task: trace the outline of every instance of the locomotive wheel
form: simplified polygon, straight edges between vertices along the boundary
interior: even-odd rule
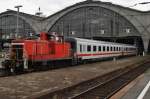
[[[24,69],[23,64],[18,63],[18,65],[17,63],[14,67],[10,68],[10,72],[13,74],[19,74],[24,72]]]
[[[10,60],[6,60],[2,62],[2,64],[1,75],[10,75],[11,74],[10,67],[11,61]]]
[[[4,69],[0,69],[0,76],[7,76],[11,74],[10,69],[11,68],[6,68]]]

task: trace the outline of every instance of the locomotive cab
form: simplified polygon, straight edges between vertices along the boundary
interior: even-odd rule
[[[12,44],[11,52],[10,56],[11,54],[10,59],[22,60],[23,58],[23,44],[19,44],[15,43],[17,44]]]
[[[39,36],[39,39],[42,40],[50,41],[63,42],[64,41],[64,37],[62,36],[58,36],[57,33],[53,32],[50,34],[43,32],[42,32],[36,36]]]
[[[16,41],[12,41],[10,48],[8,57],[5,59],[6,60],[2,62],[2,66],[6,71],[11,72],[22,72],[23,70],[23,48],[24,44],[23,43],[19,43],[23,41],[19,41],[15,40]]]

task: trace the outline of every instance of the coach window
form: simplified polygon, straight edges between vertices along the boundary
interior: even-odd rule
[[[111,45],[110,50],[111,51],[113,51],[113,47]]]
[[[107,51],[109,51],[109,46],[107,46]]]
[[[98,50],[101,51],[101,46],[100,47],[99,45]]]
[[[93,47],[93,51],[96,51],[96,48],[98,47],[94,46]]]
[[[82,45],[80,45],[80,52],[82,52]]]
[[[89,44],[87,47],[87,51],[90,52],[91,50],[91,46]]]
[[[103,46],[103,51],[105,51],[105,46]]]

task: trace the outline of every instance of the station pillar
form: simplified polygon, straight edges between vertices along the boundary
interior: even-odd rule
[[[148,54],[148,50],[149,40],[150,40],[149,37],[142,37],[144,48],[143,54],[144,56],[147,52]]]

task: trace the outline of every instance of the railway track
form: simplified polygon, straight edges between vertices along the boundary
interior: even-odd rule
[[[71,65],[71,63],[69,62],[63,63],[65,62],[61,63],[63,62],[56,63],[58,62],[53,62],[51,67],[47,65],[43,65],[42,67],[38,67],[38,65],[36,69],[32,69],[19,72],[16,73],[12,72],[9,71],[2,68],[0,68],[0,77],[14,76],[19,75],[26,74],[34,72],[47,71],[49,70],[63,68],[72,66]],[[75,64],[74,66],[76,66]]]
[[[104,83],[97,85],[81,93],[69,98],[70,99],[82,99],[80,98],[87,99],[107,99],[109,98],[123,87],[128,84],[128,83],[134,79],[142,73],[148,68],[149,68],[149,64],[145,64],[144,66],[137,67],[133,70],[127,72],[117,76],[112,79],[109,80]]]
[[[3,77],[12,76],[25,74],[35,72],[46,71],[54,69],[64,68],[72,66],[76,66],[81,65],[90,64],[94,63],[101,62],[100,60],[98,61],[88,61],[85,63],[79,63],[75,65],[72,65],[71,62],[53,62],[51,67],[47,66],[41,66],[44,68],[38,68],[37,66],[37,69],[31,69],[26,71],[16,72],[18,73],[13,73],[9,71],[5,70],[3,68],[2,69],[0,65],[0,77]],[[107,59],[101,61],[107,61],[111,60],[111,58],[109,59],[105,60]],[[120,59],[122,59],[121,57]]]
[[[68,67],[81,65],[90,64],[97,63],[98,61],[98,63],[102,61],[105,62],[103,61],[108,61],[113,59],[111,58],[100,60],[87,61],[83,63],[79,63],[74,65],[72,65],[70,61],[62,62],[64,61],[56,62],[55,61],[51,63],[53,65],[49,66],[47,65],[40,67],[37,66],[36,68],[38,69],[32,69],[19,72],[11,72],[2,68],[1,63],[2,65],[2,60],[0,57],[0,77],[4,77],[11,76],[19,75],[26,74],[34,72],[46,71],[54,69],[64,68]],[[118,59],[120,60],[126,57],[119,57]],[[133,57],[131,56],[125,56],[128,57]]]
[[[121,69],[114,71],[102,76],[94,78],[88,81],[83,82],[73,86],[50,93],[43,94],[37,95],[39,96],[32,97],[30,98],[43,99],[108,99],[110,97],[119,90],[130,82],[149,68],[150,63],[148,62],[143,62],[145,63],[138,64],[131,66],[124,68],[126,69]]]

